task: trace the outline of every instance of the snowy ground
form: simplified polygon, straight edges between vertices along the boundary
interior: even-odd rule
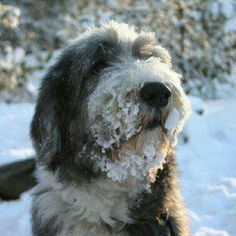
[[[191,137],[187,144],[180,144],[177,149],[177,156],[181,172],[180,173],[182,187],[191,222],[192,230],[194,236],[234,236],[236,231],[236,150],[236,97],[232,95],[236,93],[235,89],[231,94],[220,100],[210,101],[203,103],[205,113],[201,116],[194,112],[190,120],[187,125],[185,132]],[[0,103],[0,164],[7,163],[17,159],[21,159],[32,155],[33,152],[28,135],[28,130],[34,106],[30,104],[22,104],[8,105]],[[28,193],[24,193],[19,201],[0,202],[0,235],[9,236],[31,236],[30,228],[29,213],[31,199]],[[195,110],[202,106],[197,99],[191,98]]]
[[[194,236],[223,236],[230,235],[234,236],[236,231],[236,150],[235,152],[236,144],[236,99],[225,99],[205,103],[205,114],[201,116],[194,114],[188,124],[187,131],[190,136],[190,142],[186,145],[179,146],[178,151],[178,159],[181,170],[181,177],[184,194],[191,219]]]
[[[29,137],[29,126],[30,122],[34,109],[34,105],[28,103],[22,103],[9,105],[4,103],[0,103],[0,134],[1,132],[0,139],[0,163],[5,164],[17,160],[26,158],[34,154]]]

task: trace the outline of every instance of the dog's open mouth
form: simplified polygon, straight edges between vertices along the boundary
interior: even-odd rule
[[[173,133],[177,126],[180,118],[180,114],[178,110],[175,108],[173,108],[169,110],[160,111],[155,115],[148,120],[146,128],[152,130],[158,127],[159,127],[162,129],[163,133],[167,135],[168,131],[172,131],[170,132]]]
[[[154,117],[148,121],[146,128],[152,130],[158,127],[161,127],[163,132],[166,134],[168,130],[165,127],[165,122],[168,116],[168,114],[169,112],[160,111],[157,115],[154,115]]]
[[[154,129],[158,127],[163,125],[163,121],[158,117],[159,118],[155,118],[149,121],[147,127],[147,129]]]

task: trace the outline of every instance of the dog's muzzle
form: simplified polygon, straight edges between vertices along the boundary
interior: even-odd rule
[[[158,82],[153,82],[149,83],[145,83],[140,92],[140,96],[143,101],[149,106],[150,106],[159,110],[160,109],[166,107],[168,103],[171,96],[171,92],[169,88],[163,84]]]
[[[165,85],[163,83],[157,82],[148,82],[150,83],[145,83],[140,92],[140,96],[142,101],[149,107],[154,111],[154,116],[150,116],[148,120],[148,124],[146,128],[151,129],[158,127],[158,126],[162,127],[163,131],[163,132],[167,133],[164,127],[165,120],[167,115],[168,115],[168,111],[165,109],[167,106],[169,102],[171,96],[171,92],[169,88]]]

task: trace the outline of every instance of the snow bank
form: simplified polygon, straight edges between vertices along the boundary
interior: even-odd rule
[[[12,162],[16,160],[24,159],[33,156],[34,152],[32,148],[31,143],[29,136],[29,127],[35,105],[26,103],[16,104],[9,105],[4,103],[0,103],[0,134],[1,132],[0,139],[0,164],[6,164]]]
[[[31,236],[30,213],[31,198],[29,192],[27,192],[22,195],[20,200],[15,201],[3,202],[0,201],[0,235],[5,236]]]
[[[219,236],[234,235],[236,231],[236,226],[235,222],[236,216],[236,164],[235,160],[236,134],[236,127],[235,123],[236,117],[236,100],[231,98],[222,100],[210,101],[204,104],[205,110],[204,114],[200,115],[196,113],[193,114],[186,128],[190,138],[189,143],[178,147],[177,156],[181,171],[181,182],[185,200],[191,220],[192,229],[195,233],[194,236]]]

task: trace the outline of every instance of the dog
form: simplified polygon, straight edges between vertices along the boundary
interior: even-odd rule
[[[99,27],[91,28],[65,48],[58,60],[49,70],[43,79],[31,127],[31,135],[36,154],[38,184],[35,188],[33,195],[32,212],[32,230],[34,236],[80,236],[97,235],[105,236],[110,235],[157,236],[189,236],[188,221],[178,182],[174,151],[178,135],[190,113],[190,105],[187,97],[181,85],[181,76],[172,69],[171,57],[167,50],[158,44],[154,33],[146,31],[138,31],[132,26],[114,21],[110,21]]]

